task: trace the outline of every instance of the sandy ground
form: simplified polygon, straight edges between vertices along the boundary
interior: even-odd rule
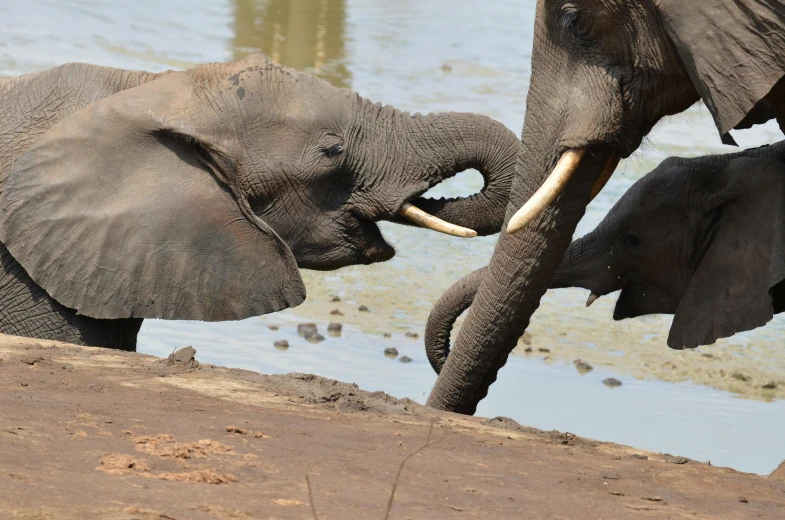
[[[768,477],[742,473],[678,457],[580,438],[568,433],[536,431],[504,418],[484,419],[430,411],[410,401],[362,391],[355,386],[308,375],[271,376],[201,364],[185,350],[168,359],[2,335],[0,345],[0,518],[83,519],[386,518],[490,518],[633,519],[659,518],[785,518],[785,464]],[[387,507],[400,469],[392,507]]]

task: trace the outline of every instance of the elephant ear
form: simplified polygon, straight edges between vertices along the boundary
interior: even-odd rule
[[[714,218],[701,242],[697,264],[678,305],[669,334],[668,345],[675,349],[691,348],[714,343],[717,339],[762,326],[772,319],[775,310],[772,298],[775,286],[785,279],[785,164],[767,159],[738,158],[731,161],[719,177],[725,186],[711,203]]]
[[[785,3],[779,0],[657,0],[667,33],[674,42],[683,63],[698,93],[711,112],[724,143],[735,144],[729,132],[751,112],[757,103],[768,95],[785,73]],[[782,83],[778,88],[785,88]]]
[[[232,181],[231,139],[220,139],[222,122],[202,99],[197,87],[186,73],[173,73],[150,83],[110,96],[68,117],[49,130],[15,164],[0,201],[0,239],[35,282],[60,303],[90,317],[112,319],[134,317],[217,321],[242,319],[301,304],[306,294],[293,254],[275,231],[254,215]]]

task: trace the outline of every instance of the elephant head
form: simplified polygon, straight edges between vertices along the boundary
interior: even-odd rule
[[[502,234],[452,352],[446,361],[427,403],[432,407],[473,414],[528,323],[563,256],[588,202],[603,186],[620,159],[633,154],[643,138],[662,117],[683,111],[701,98],[712,113],[720,135],[730,143],[730,129],[785,115],[785,31],[785,7],[780,0],[708,0],[697,2],[678,0],[537,0],[530,84],[519,161],[506,217],[506,232]]]
[[[252,56],[236,63],[204,65],[182,72],[170,72],[144,84],[117,93],[82,108],[53,126],[17,159],[5,183],[0,204],[0,239],[36,283],[62,304],[92,318],[116,319],[129,317],[210,320],[237,320],[301,304],[306,292],[297,267],[324,270],[388,260],[395,254],[374,223],[381,220],[408,222],[405,217],[446,232],[468,236],[498,232],[502,224],[520,141],[506,127],[485,117],[468,114],[411,115],[369,101],[303,73],[274,64],[262,56]],[[483,191],[468,198],[433,200],[421,197],[431,186],[472,166],[483,172],[486,182]]]
[[[613,317],[618,320],[652,314],[675,314],[668,340],[670,348],[680,349],[715,343],[717,339],[762,326],[785,307],[779,284],[785,279],[785,142],[740,153],[691,159],[669,158],[632,186],[595,230],[571,244],[551,283],[551,287],[581,287],[591,290],[587,306],[603,295],[620,290]]]

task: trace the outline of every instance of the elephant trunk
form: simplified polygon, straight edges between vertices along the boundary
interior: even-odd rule
[[[422,137],[416,152],[420,160],[420,166],[425,170],[431,169],[432,174],[427,180],[431,187],[469,168],[476,168],[484,177],[484,186],[480,192],[467,197],[441,198],[418,197],[410,203],[428,213],[449,222],[474,230],[480,235],[489,235],[499,232],[503,223],[521,143],[515,134],[500,123],[484,116],[462,113],[446,113],[423,116],[414,115],[412,121],[418,130],[417,135]]]
[[[369,193],[364,194],[366,204],[376,209],[376,216],[403,224],[410,224],[409,220],[443,232],[438,226],[450,223],[476,232],[457,234],[463,236],[487,235],[499,232],[503,222],[520,146],[519,138],[502,124],[487,117],[469,113],[408,114],[389,107],[362,100],[362,120],[360,126],[364,140],[370,141],[370,145],[364,144],[359,148],[371,150],[373,155],[359,158],[365,162],[357,168],[360,172],[373,165],[379,177],[371,182]],[[421,196],[431,187],[469,168],[475,168],[484,176],[485,184],[480,192],[467,197],[433,199]]]
[[[615,155],[615,150],[585,142],[565,140],[560,106],[552,106],[552,97],[548,91],[537,88],[538,84],[533,77],[523,134],[523,145],[511,193],[505,224],[540,188],[568,150],[587,149],[571,172],[561,191],[529,225],[513,235],[503,231],[487,270],[453,348],[442,369],[428,401],[430,407],[462,413],[473,414],[522,334],[525,330],[568,246],[594,190],[594,185]]]
[[[460,315],[471,306],[480,284],[487,268],[483,267],[471,273],[458,281],[445,292],[436,303],[429,316],[425,332],[425,346],[428,359],[433,369],[439,374],[450,352],[450,335],[455,322]]]

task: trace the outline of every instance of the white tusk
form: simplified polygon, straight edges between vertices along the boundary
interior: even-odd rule
[[[591,293],[586,302],[586,307],[590,307],[596,300],[600,298],[600,296],[592,292]]]
[[[564,153],[555,167],[543,184],[537,191],[513,216],[508,223],[507,234],[514,234],[524,228],[545,210],[558,196],[564,188],[578,167],[587,149],[583,148],[576,150],[569,150]]]
[[[430,214],[418,208],[410,203],[404,203],[398,213],[401,216],[423,227],[439,232],[454,236],[468,238],[472,238],[477,236],[477,231],[452,224]]]

